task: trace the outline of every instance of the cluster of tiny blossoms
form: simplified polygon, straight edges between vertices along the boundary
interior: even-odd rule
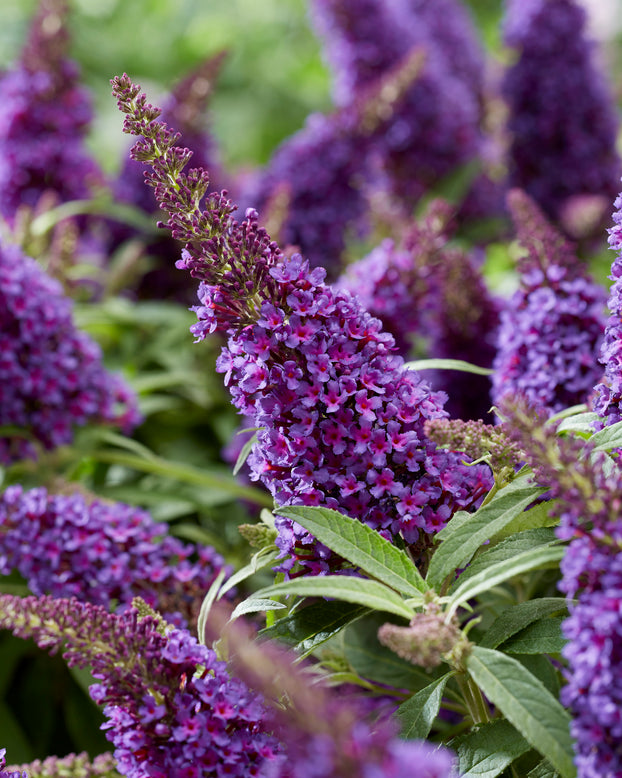
[[[615,201],[616,210],[613,215],[614,225],[609,231],[609,247],[619,254],[612,264],[610,279],[614,282],[611,286],[607,305],[609,312],[600,353],[600,362],[604,365],[605,373],[603,381],[596,386],[593,408],[604,420],[607,425],[615,423],[622,420],[620,405],[622,398],[622,354],[620,350],[622,339],[622,194]]]
[[[493,401],[497,406],[505,396],[518,393],[551,414],[587,400],[602,373],[597,357],[605,327],[604,305],[605,293],[600,286],[588,278],[571,246],[545,219],[535,204],[522,192],[514,190],[508,198],[520,242],[527,252],[519,261],[521,286],[501,314],[497,355],[494,362],[493,387]]]
[[[444,0],[442,10],[437,9],[438,0],[384,2],[375,0],[354,4],[345,0],[315,0],[312,7],[314,20],[326,47],[326,53],[335,81],[334,95],[338,105],[346,104],[358,90],[401,59],[412,47],[420,47],[426,52],[423,72],[413,85],[370,152],[387,188],[410,208],[428,188],[462,164],[477,157],[481,146],[481,90],[483,70],[483,57],[476,33],[464,9],[454,0]]]
[[[259,696],[249,690],[243,682],[230,676],[224,662],[218,661],[214,651],[198,643],[186,630],[172,629],[166,633],[159,619],[150,615],[140,618],[134,608],[122,614],[111,614],[104,608],[67,599],[29,597],[22,599],[8,595],[0,595],[0,625],[22,638],[32,638],[41,648],[54,652],[61,650],[69,666],[89,667],[96,681],[90,688],[91,697],[104,708],[106,737],[113,745],[118,771],[129,778],[184,778],[215,777],[249,778],[262,775],[262,765],[278,753],[279,745],[265,729],[266,710]]]
[[[593,45],[586,38],[586,11],[574,0],[512,0],[507,5],[506,42],[520,51],[517,61],[505,74],[502,90],[510,112],[508,127],[510,135],[510,185],[521,188],[534,198],[548,216],[557,222],[564,221],[564,211],[570,204],[569,198],[593,195],[602,198],[602,208],[606,208],[617,192],[622,167],[615,147],[619,122],[611,90],[594,62]]]
[[[78,83],[79,72],[76,65],[66,58],[68,36],[64,26],[67,4],[64,0],[43,0],[32,23],[30,35],[17,65],[0,75],[0,101],[3,107],[0,117],[0,213],[11,221],[20,205],[35,206],[44,192],[51,191],[62,201],[88,197],[91,184],[101,183],[102,175],[86,148],[84,141],[92,115],[90,97]]]
[[[568,596],[570,616],[563,622],[563,633],[569,641],[563,652],[568,661],[567,682],[560,696],[573,714],[571,729],[575,741],[576,762],[579,778],[598,778],[622,775],[622,524],[619,517],[622,504],[622,473],[604,452],[596,453],[584,440],[559,438],[532,410],[519,407],[510,409],[512,435],[526,455],[528,463],[533,466],[538,483],[549,487],[553,512],[560,520],[557,536],[570,542],[561,566],[563,578],[559,588]]]
[[[149,175],[159,204],[169,212],[173,234],[187,245],[177,266],[189,269],[201,281],[194,334],[200,340],[215,330],[225,331],[228,339],[216,366],[224,375],[235,406],[261,429],[249,460],[253,477],[261,479],[280,504],[325,505],[362,518],[371,526],[412,543],[444,526],[456,509],[475,507],[492,484],[487,466],[466,467],[458,455],[437,449],[422,432],[425,420],[443,416],[442,403],[415,372],[404,369],[402,358],[393,354],[394,340],[351,294],[325,285],[323,268],[312,269],[298,254],[286,259],[258,224],[252,211],[240,225],[230,216],[232,205],[221,196],[211,193],[202,212],[197,204],[209,185],[205,171],[181,172],[188,155],[174,145],[177,139],[163,123],[154,121],[158,115],[127,77],[115,80],[115,93],[127,117],[125,131],[143,136],[134,148],[134,156],[154,165]],[[313,538],[289,520],[277,519],[278,542],[288,570],[298,557],[317,573],[329,569],[330,552],[313,545]]]
[[[0,385],[0,427],[8,427],[0,435],[0,463],[6,464],[23,457],[34,456],[36,451],[31,441],[21,435],[24,431],[35,441],[47,449],[72,442],[74,426],[81,426],[91,422],[106,422],[121,426],[128,432],[140,422],[135,396],[120,378],[109,373],[102,366],[100,346],[74,327],[71,301],[65,297],[59,283],[47,276],[34,260],[23,255],[18,246],[0,244],[0,371],[2,378]]]
[[[116,768],[116,762],[111,753],[101,754],[92,759],[84,752],[79,754],[69,754],[62,758],[52,756],[42,760],[37,759],[32,762],[18,766],[8,768],[8,772],[18,771],[27,778],[120,778],[120,774]]]
[[[487,368],[491,366],[495,354],[498,305],[488,292],[475,261],[460,250],[449,246],[444,232],[451,212],[448,205],[436,200],[421,221],[410,228],[400,248],[390,239],[386,239],[366,257],[349,265],[337,284],[339,288],[346,289],[357,295],[366,309],[381,320],[385,329],[393,335],[400,353],[407,356],[415,343],[424,347],[426,356],[447,359],[461,359]],[[442,370],[426,376],[433,387],[445,391],[448,396],[446,408],[452,416],[463,418],[481,418],[489,411],[490,381],[482,376],[472,376],[466,382],[462,373]]]
[[[7,575],[17,569],[34,594],[47,594],[57,597],[77,596],[80,600],[109,607],[114,604],[126,608],[137,595],[173,620],[184,625],[196,619],[201,599],[225,563],[211,547],[186,544],[167,534],[168,525],[154,522],[147,512],[125,504],[95,500],[88,502],[82,494],[50,495],[43,487],[26,491],[16,484],[0,495],[0,574]]]

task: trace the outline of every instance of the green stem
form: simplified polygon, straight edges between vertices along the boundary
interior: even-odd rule
[[[274,504],[271,495],[261,490],[241,485],[233,479],[208,473],[190,465],[178,463],[155,456],[148,459],[122,452],[104,451],[92,451],[91,456],[97,461],[125,466],[143,472],[157,474],[184,482],[226,491],[234,497],[251,501],[263,507],[273,508]]]
[[[464,673],[460,673],[456,677],[457,682],[461,690],[464,702],[474,725],[488,722],[490,719],[489,713],[480,691],[477,686],[468,675]]]

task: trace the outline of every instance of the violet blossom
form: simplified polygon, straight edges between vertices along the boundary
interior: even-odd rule
[[[622,474],[605,452],[596,452],[590,442],[575,438],[557,438],[553,428],[544,426],[545,417],[538,417],[533,408],[504,406],[504,411],[510,415],[512,436],[524,451],[528,462],[534,468],[536,481],[550,489],[552,515],[559,517],[558,537],[570,542],[561,566],[562,580],[558,587],[567,595],[570,615],[563,623],[563,633],[569,642],[562,652],[569,663],[565,674],[567,682],[561,693],[561,701],[573,713],[571,732],[575,740],[575,760],[579,778],[597,778],[622,774],[622,525],[619,518],[622,501]]]
[[[498,339],[498,351],[494,364],[492,400],[497,405],[508,395],[521,394],[541,409],[553,414],[567,407],[587,401],[602,372],[596,358],[604,332],[604,290],[587,275],[571,244],[549,224],[533,201],[521,191],[515,190],[510,194],[509,202],[520,243],[527,253],[517,262],[522,284],[502,313]]]
[[[87,498],[80,493],[51,495],[42,487],[25,491],[19,484],[7,488],[0,496],[0,574],[7,575],[16,570],[26,581],[31,592],[36,595],[49,594],[55,597],[77,597],[82,601],[109,607],[127,608],[137,595],[177,624],[187,625],[196,621],[201,600],[224,565],[224,560],[210,547],[184,543],[168,534],[168,525],[154,521],[144,510],[121,503]]]
[[[197,323],[191,327],[198,341],[211,332],[222,331],[228,338],[217,364],[239,412],[251,418],[258,429],[257,440],[248,461],[254,478],[263,481],[279,504],[326,505],[358,517],[390,537],[402,536],[407,543],[427,545],[427,537],[442,527],[456,510],[476,507],[492,483],[488,467],[464,465],[462,455],[437,449],[422,431],[425,420],[444,416],[441,396],[434,394],[417,373],[403,368],[403,360],[393,353],[394,340],[351,294],[325,285],[323,268],[309,269],[309,263],[298,255],[286,258],[257,223],[256,213],[250,210],[241,225],[230,216],[234,206],[221,195],[209,194],[202,211],[198,204],[209,185],[206,171],[181,172],[189,155],[174,145],[177,138],[163,123],[154,121],[159,114],[126,76],[115,80],[114,91],[125,114],[125,131],[143,136],[133,149],[134,157],[154,165],[147,177],[163,210],[169,211],[172,234],[187,245],[177,266],[188,269],[200,281]],[[283,569],[290,570],[297,559],[314,572],[326,571],[338,561],[294,522],[278,517],[277,524]]]
[[[9,464],[19,458],[36,456],[35,442],[48,450],[73,440],[73,427],[93,423],[111,423],[129,431],[140,422],[135,395],[120,378],[107,372],[102,363],[101,349],[90,337],[76,329],[72,317],[72,302],[64,296],[60,283],[46,275],[34,260],[24,255],[16,245],[0,244],[0,371],[2,375],[0,386],[0,427],[8,427],[0,433],[0,463]],[[16,433],[10,428],[20,428],[26,435]]]
[[[89,197],[94,186],[103,184],[103,175],[85,147],[85,139],[92,116],[91,97],[78,83],[79,69],[67,56],[69,39],[65,23],[68,7],[64,0],[41,0],[38,11],[32,22],[29,37],[15,66],[0,75],[0,101],[3,107],[0,117],[0,213],[11,222],[21,205],[35,207],[43,193],[50,192],[61,202]]]
[[[617,192],[622,168],[615,146],[619,122],[611,90],[595,61],[594,45],[586,38],[586,11],[574,0],[510,0],[507,5],[505,31],[507,44],[517,49],[517,60],[505,73],[502,91],[509,108],[508,130],[511,136],[509,153],[510,167],[510,185],[525,190],[552,220],[565,225],[565,210],[571,216],[573,202],[590,195],[599,198],[598,217],[592,221],[591,228],[600,227],[602,214]]]

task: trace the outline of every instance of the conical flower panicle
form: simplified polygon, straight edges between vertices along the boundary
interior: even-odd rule
[[[78,82],[79,69],[67,56],[69,40],[65,25],[68,8],[66,0],[41,0],[38,11],[32,22],[28,39],[17,65],[0,75],[0,98],[3,108],[0,118],[0,214],[11,222],[20,206],[35,207],[43,193],[52,192],[60,202],[89,197],[93,185],[103,184],[103,174],[88,152],[84,142],[92,116],[91,98]]]
[[[261,429],[249,460],[254,479],[261,479],[280,504],[326,505],[362,518],[372,527],[413,544],[443,526],[456,509],[476,506],[491,484],[488,467],[467,467],[457,454],[438,450],[422,432],[425,419],[443,417],[442,400],[393,353],[394,340],[353,296],[325,285],[323,268],[309,269],[309,263],[298,255],[285,258],[260,227],[252,211],[241,225],[232,218],[230,204],[220,196],[210,195],[202,212],[197,195],[204,193],[206,174],[200,172],[180,173],[186,158],[182,150],[174,148],[175,137],[160,123],[153,123],[156,113],[127,78],[115,81],[115,92],[127,117],[126,130],[144,136],[137,145],[138,155],[155,167],[150,177],[160,203],[169,210],[172,232],[187,241],[180,264],[202,280],[199,290],[198,323],[191,328],[199,340],[218,328],[227,332],[228,340],[216,366],[224,374],[235,406]],[[299,560],[314,572],[326,571],[338,562],[291,520],[276,520],[285,570]]]
[[[524,193],[512,192],[509,202],[520,243],[528,252],[519,262],[522,284],[502,313],[498,339],[498,351],[494,363],[492,401],[498,406],[505,397],[518,393],[525,395],[529,401],[551,414],[573,405],[586,402],[603,371],[596,359],[605,328],[604,306],[605,296],[603,288],[594,282],[582,268],[572,247],[544,217],[535,203]]]
[[[135,396],[120,378],[107,372],[103,366],[100,347],[84,333],[76,329],[73,322],[71,301],[65,297],[59,283],[47,276],[34,260],[23,255],[17,246],[0,244],[0,370],[2,377],[0,384],[0,426],[20,428],[46,450],[73,441],[73,427],[95,422],[115,424],[129,431],[140,422]],[[0,463],[8,464],[20,458],[36,456],[36,448],[27,438],[7,431],[0,434]]]
[[[619,516],[622,503],[622,474],[605,452],[596,452],[590,443],[575,437],[560,438],[530,406],[508,404],[502,411],[509,417],[513,438],[527,456],[527,462],[534,468],[536,481],[550,489],[551,513],[559,518],[558,538],[571,541],[561,565],[562,580],[558,587],[567,595],[570,615],[563,623],[563,633],[569,641],[563,652],[569,666],[565,672],[567,683],[561,693],[562,702],[569,708],[573,716],[571,731],[575,741],[575,761],[580,778],[622,774],[622,721],[619,713],[622,708],[622,615],[619,594],[622,590],[622,523]]]
[[[525,190],[555,223],[565,225],[565,211],[572,208],[572,200],[590,195],[600,198],[600,207],[591,225],[591,231],[600,227],[609,202],[615,197],[622,168],[616,145],[619,120],[610,88],[595,64],[593,46],[586,37],[586,11],[576,0],[509,0],[506,13],[506,42],[518,50],[518,58],[505,74],[502,91],[509,108],[508,128],[510,135],[510,185]]]
[[[10,773],[18,771],[28,778],[122,778],[117,769],[116,759],[110,753],[98,755],[92,760],[86,752],[78,754],[70,754],[62,758],[51,756],[43,760],[38,760],[17,766],[8,766],[4,771]]]
[[[168,525],[153,520],[146,512],[128,505],[94,499],[90,502],[81,494],[51,495],[43,487],[26,491],[16,484],[0,495],[0,574],[7,575],[16,569],[26,581],[31,592],[37,595],[47,594],[57,597],[76,597],[84,602],[91,602],[109,608],[114,604],[123,609],[128,608],[137,595],[179,625],[186,626],[196,620],[201,600],[219,571],[224,567],[224,560],[210,547],[195,547],[167,534]]]
[[[97,683],[90,687],[91,698],[104,707],[106,736],[113,745],[118,772],[131,778],[168,778],[173,775],[220,776],[225,765],[228,775],[239,778],[264,775],[265,763],[275,758],[281,747],[267,731],[266,709],[260,697],[249,690],[243,682],[230,676],[224,663],[217,660],[215,652],[201,645],[185,630],[162,631],[160,620],[151,616],[139,617],[134,609],[120,615],[108,613],[104,608],[66,599],[28,597],[23,599],[9,595],[0,595],[0,626],[23,638],[32,638],[40,647],[53,653],[61,651],[70,666],[89,667]]]

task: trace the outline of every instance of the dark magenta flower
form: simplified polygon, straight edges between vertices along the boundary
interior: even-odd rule
[[[593,45],[586,37],[586,12],[575,0],[509,0],[507,7],[505,26],[506,42],[517,50],[517,60],[505,73],[502,92],[509,106],[508,129],[511,137],[509,155],[511,185],[525,190],[554,222],[563,224],[574,202],[587,195],[600,197],[600,210],[591,228],[600,227],[602,217],[617,192],[622,168],[615,146],[619,122],[611,90],[595,63]]]
[[[84,333],[76,329],[72,317],[72,302],[64,296],[60,284],[46,275],[34,260],[23,255],[17,246],[0,244],[0,411],[0,427],[19,428],[47,450],[71,442],[73,438],[73,427],[93,423],[109,423],[121,426],[129,432],[140,420],[134,394],[120,378],[107,372],[102,364],[100,347]],[[36,449],[28,439],[9,430],[0,433],[0,462],[6,464],[23,457],[35,457]]]
[[[38,12],[32,22],[29,36],[17,65],[0,75],[0,100],[2,107],[0,114],[0,213],[11,221],[20,205],[35,207],[43,193],[51,191],[60,202],[89,197],[93,186],[103,182],[103,175],[88,152],[84,142],[92,116],[91,98],[78,82],[79,71],[75,63],[67,58],[68,34],[65,25],[68,4],[62,0],[41,0]]]

